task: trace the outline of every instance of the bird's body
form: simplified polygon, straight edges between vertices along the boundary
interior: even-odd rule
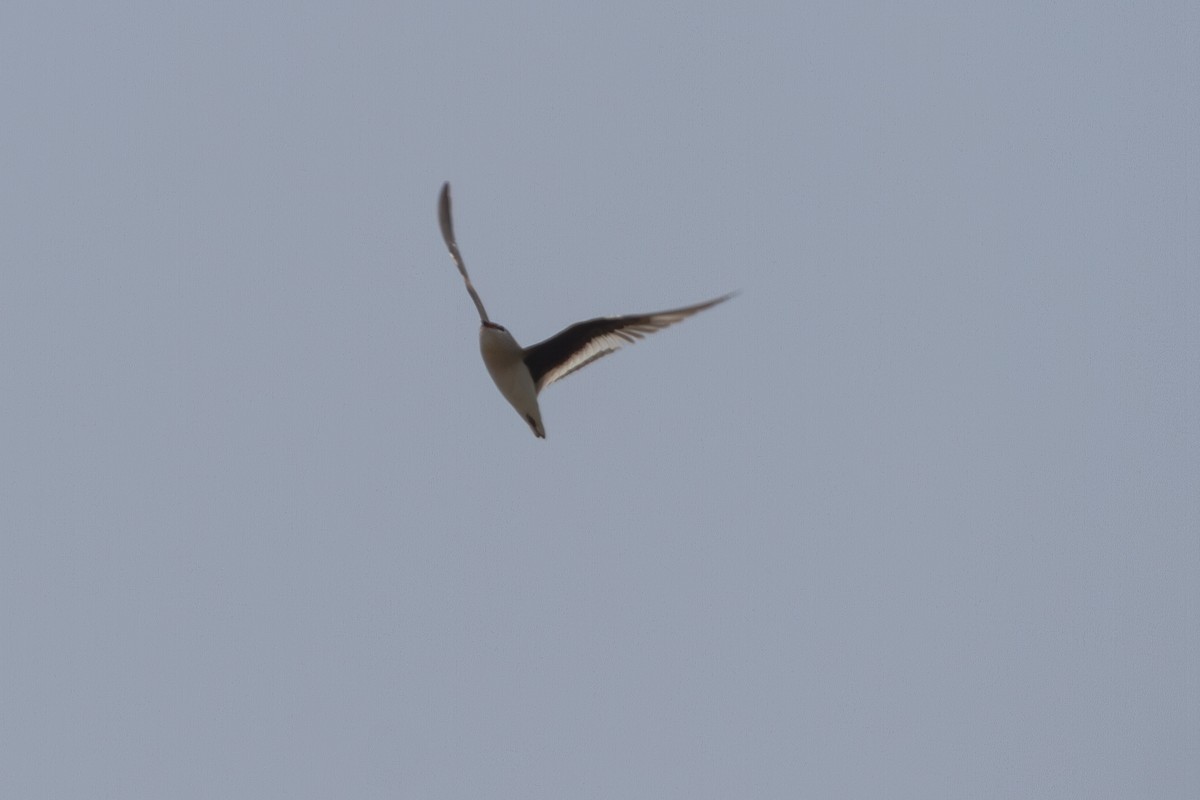
[[[537,437],[544,438],[545,434],[537,398],[538,392],[530,371],[524,361],[525,351],[505,328],[489,321],[480,326],[480,350],[485,365],[496,386],[505,398],[527,422]]]
[[[659,330],[728,299],[731,294],[691,306],[662,312],[593,319],[570,326],[549,339],[527,348],[521,347],[507,329],[489,319],[482,303],[470,280],[455,239],[451,215],[449,183],[443,186],[439,201],[439,223],[445,241],[481,318],[480,349],[485,366],[500,392],[521,416],[538,438],[546,438],[537,397],[543,388],[603,356]]]

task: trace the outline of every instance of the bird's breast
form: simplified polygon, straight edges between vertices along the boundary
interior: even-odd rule
[[[523,359],[523,350],[507,330],[485,327],[480,330],[480,349],[485,366],[497,387],[508,402],[523,415],[537,409],[537,392],[531,375]]]

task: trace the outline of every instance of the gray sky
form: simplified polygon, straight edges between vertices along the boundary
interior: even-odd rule
[[[568,3],[10,3],[0,8],[0,436],[0,795],[7,797],[321,798],[1200,797],[1200,5],[1179,3],[609,3],[586,10]],[[672,308],[740,288],[739,298],[573,375],[541,396],[548,440],[537,441],[492,385],[477,354],[477,317],[436,231],[435,196],[443,179],[454,183],[459,242],[490,314],[527,345],[589,316]]]

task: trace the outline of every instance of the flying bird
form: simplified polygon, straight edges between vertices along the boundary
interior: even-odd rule
[[[443,185],[439,198],[438,215],[442,235],[481,319],[480,348],[485,366],[500,392],[527,423],[537,438],[546,438],[537,396],[544,388],[596,360],[644,337],[725,301],[737,293],[732,293],[704,302],[672,310],[615,317],[602,317],[574,324],[546,340],[523,349],[506,328],[490,320],[482,302],[470,279],[455,238],[451,213],[450,187],[448,182]]]

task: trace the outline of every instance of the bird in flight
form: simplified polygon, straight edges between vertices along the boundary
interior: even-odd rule
[[[586,365],[624,346],[725,301],[736,293],[731,293],[705,302],[672,310],[615,317],[602,317],[574,324],[548,339],[526,348],[521,347],[507,329],[489,319],[483,304],[470,279],[455,239],[451,213],[450,185],[445,182],[439,196],[438,215],[442,235],[481,319],[480,348],[485,366],[500,392],[527,423],[537,438],[546,438],[537,398],[542,389]]]

